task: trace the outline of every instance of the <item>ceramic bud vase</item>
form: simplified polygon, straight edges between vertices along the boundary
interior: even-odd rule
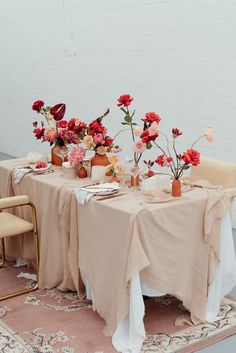
[[[140,176],[139,178],[140,173],[140,169],[137,163],[136,165],[135,163],[134,167],[131,168],[131,172],[130,185],[136,187],[134,188],[138,188],[140,184]]]
[[[181,195],[181,183],[180,179],[173,179],[172,184],[172,196],[175,197],[180,197]]]
[[[111,164],[107,156],[105,155],[100,155],[96,153],[95,154],[91,159],[91,166],[106,166],[110,164]]]
[[[87,176],[87,169],[86,171],[85,167],[81,166],[78,171],[78,177],[81,178],[86,178]]]
[[[120,181],[116,175],[113,175],[110,180],[111,183],[115,182],[119,183]]]

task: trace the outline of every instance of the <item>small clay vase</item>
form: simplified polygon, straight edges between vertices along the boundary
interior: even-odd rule
[[[181,195],[181,183],[180,179],[173,179],[172,184],[172,196],[175,197],[180,197]]]
[[[87,169],[86,171],[85,167],[81,166],[79,170],[78,171],[78,177],[81,178],[86,178],[87,176]]]

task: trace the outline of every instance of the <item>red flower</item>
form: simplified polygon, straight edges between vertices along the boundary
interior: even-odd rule
[[[178,136],[182,135],[182,132],[177,128],[173,128],[172,131],[173,138],[177,138]]]
[[[38,100],[34,102],[32,106],[32,109],[38,112],[39,114],[41,110],[41,109],[44,105],[44,102],[42,100]]]
[[[147,173],[148,176],[151,177],[155,175],[155,173],[151,170],[150,169]]]
[[[57,122],[56,125],[58,128],[66,128],[68,123],[67,122],[66,120],[61,120]]]
[[[159,155],[155,161],[158,164],[162,167],[170,167],[170,165],[173,160],[173,158],[171,157],[167,157],[163,154],[161,155]]]
[[[106,129],[103,125],[99,123],[95,120],[93,121],[89,124],[89,128],[90,128],[89,134],[93,136],[94,134],[99,133],[103,133],[101,134],[106,135],[107,130]]]
[[[155,140],[158,136],[158,134],[157,133],[153,135],[149,135],[149,131],[146,129],[142,134],[140,137],[141,138],[143,143],[147,144],[150,143],[150,142]]]
[[[141,119],[145,122],[150,124],[154,122],[155,122],[159,123],[161,119],[159,115],[154,112],[150,112],[145,114],[145,118]]]
[[[59,103],[61,104],[58,104],[54,106],[50,109],[50,113],[56,121],[62,120],[65,114],[66,106],[64,103]]]
[[[196,165],[200,164],[200,153],[197,151],[193,149],[188,149],[187,151],[183,153],[182,159],[184,160],[185,164],[192,164],[194,166],[198,166]]]
[[[105,141],[103,145],[107,147],[112,145],[113,139],[111,137],[107,136],[105,139]]]
[[[41,139],[43,137],[44,133],[45,128],[44,130],[44,128],[39,129],[41,128],[37,128],[33,130],[33,131],[35,135],[36,139]]]
[[[87,127],[86,123],[81,121],[79,124],[74,126],[74,130],[73,131],[78,134],[86,130]]]
[[[133,100],[133,96],[132,98],[129,94],[125,94],[121,96],[117,99],[118,103],[117,106],[124,106],[126,107],[130,105]]]
[[[163,153],[163,155],[159,155],[155,161],[157,164],[163,167],[164,165],[165,160],[164,155]]]

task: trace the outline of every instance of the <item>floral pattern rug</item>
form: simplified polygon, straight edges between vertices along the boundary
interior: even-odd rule
[[[86,300],[80,301],[75,293],[67,293],[54,290],[37,291],[29,294],[1,302],[0,311],[0,353],[116,353],[111,343],[111,338],[103,335],[104,322],[92,309],[91,302]],[[227,332],[236,328],[236,302],[227,298],[222,301],[219,319],[212,324],[203,324],[196,326],[188,326],[188,313],[179,301],[173,297],[167,296],[145,300],[146,313],[145,318],[145,326],[148,333],[142,349],[142,353],[163,353],[186,352],[194,352],[197,348],[199,343],[205,345],[209,344],[209,339],[213,339],[212,343],[218,340],[219,335],[227,336]]]

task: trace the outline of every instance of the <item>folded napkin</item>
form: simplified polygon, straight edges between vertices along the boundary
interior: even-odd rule
[[[29,168],[16,168],[12,170],[12,174],[13,182],[14,183],[16,184],[20,182],[25,175],[33,171]]]
[[[49,161],[49,159],[47,155],[34,151],[33,151],[31,152],[30,152],[26,158],[28,163],[36,163],[40,161],[47,162]]]
[[[120,188],[118,183],[105,183],[103,184],[81,187],[74,190],[76,197],[77,201],[82,205],[83,205],[89,201],[94,195],[104,195],[109,194],[119,189]]]

